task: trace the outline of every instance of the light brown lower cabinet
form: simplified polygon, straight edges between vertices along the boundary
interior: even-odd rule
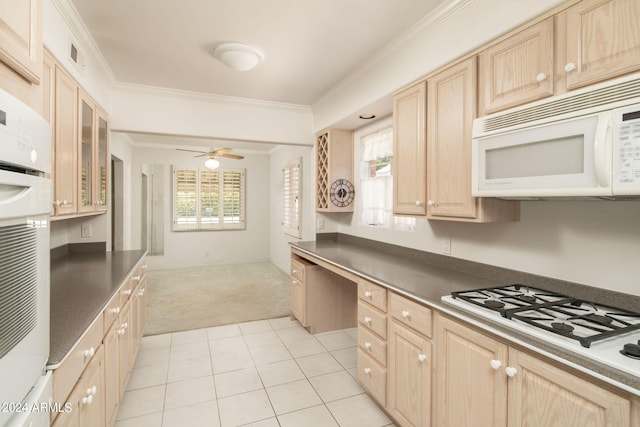
[[[131,373],[146,323],[146,268],[143,260],[141,264],[125,281],[109,302],[58,368],[53,371],[54,402],[70,405],[72,410],[56,414],[52,413],[52,425],[56,427],[78,426],[83,427],[109,427],[113,425]]]
[[[114,322],[103,339],[103,344],[105,355],[104,370],[105,368],[105,378],[104,382],[105,390],[105,419],[107,427],[113,425],[118,412],[120,400],[119,357],[119,352],[118,341],[121,329],[119,323]]]
[[[81,427],[88,426],[105,427],[104,408],[104,385],[103,381],[104,375],[103,371],[104,367],[104,349],[101,345],[95,352],[80,378],[66,401],[68,408],[66,412],[61,412],[55,420],[52,427]]]
[[[421,427],[429,426],[431,414],[430,408],[431,396],[431,343],[426,337],[400,324],[395,319],[390,322],[388,341],[389,354],[388,359],[388,373],[387,410],[400,426]]]
[[[632,398],[600,386],[587,378],[510,346],[460,322],[438,314],[436,318],[436,356],[434,398],[434,425],[440,427],[523,427],[527,426],[546,427],[635,427],[639,421],[632,421],[632,410],[637,411],[637,407],[632,409]]]
[[[357,288],[353,282],[316,264],[312,263],[292,254],[291,261],[291,291],[290,310],[292,318],[296,318],[312,334],[340,329],[356,327],[356,308]]]

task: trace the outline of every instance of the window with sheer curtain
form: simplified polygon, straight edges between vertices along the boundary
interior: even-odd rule
[[[173,231],[245,229],[245,173],[244,169],[218,169],[213,171],[205,168],[189,168],[173,167]]]
[[[282,223],[283,231],[287,234],[297,238],[301,238],[301,196],[302,174],[302,157],[288,163],[283,169],[283,210]]]
[[[361,138],[362,149],[361,178],[360,184],[361,194],[360,198],[362,207],[361,216],[361,224],[370,226],[390,228],[392,217],[393,195],[393,181],[391,167],[391,162],[393,154],[393,128],[386,128]]]

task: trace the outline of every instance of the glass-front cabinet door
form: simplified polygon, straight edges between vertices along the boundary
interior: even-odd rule
[[[85,212],[94,210],[93,180],[94,172],[93,168],[94,164],[94,141],[95,109],[92,103],[85,98],[84,94],[82,94],[80,100],[81,115],[80,128],[78,175],[79,180],[78,183],[79,211]]]
[[[79,104],[80,112],[79,135],[78,178],[78,186],[79,212],[99,212],[107,210],[108,155],[108,123],[107,114],[85,93],[81,92]]]
[[[97,111],[96,161],[95,176],[95,193],[94,197],[96,201],[96,210],[107,210],[108,166],[108,123],[106,114],[98,109]]]

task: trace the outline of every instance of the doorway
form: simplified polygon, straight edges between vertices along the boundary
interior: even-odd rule
[[[112,155],[111,158],[111,242],[111,251],[119,251],[124,250],[124,164],[122,160]]]

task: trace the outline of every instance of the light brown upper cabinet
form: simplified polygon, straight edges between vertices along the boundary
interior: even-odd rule
[[[479,102],[480,116],[484,115],[553,95],[554,91],[554,18],[550,17],[517,33],[479,53]]]
[[[426,163],[427,159],[426,138],[426,99],[427,87],[426,82],[421,82],[394,95],[393,100],[394,155],[392,160],[393,164],[394,186],[393,193],[394,201],[393,210],[395,214],[416,215],[426,215]]]
[[[316,210],[322,212],[353,212],[354,206],[355,189],[353,183],[353,131],[338,129],[329,129],[316,134]]]
[[[485,115],[553,95],[562,93],[640,70],[640,33],[637,26],[640,21],[640,3],[636,0],[583,0],[554,15],[517,30],[493,42],[479,53],[479,115]]]
[[[427,175],[428,191],[427,214],[429,219],[441,219],[477,222],[511,221],[519,219],[519,202],[509,201],[491,198],[476,198],[471,196],[471,140],[472,122],[476,116],[477,72],[477,57],[472,57],[429,77],[427,91]]]
[[[566,47],[558,46],[559,50],[565,48],[566,60],[558,64],[566,74],[566,88],[570,90],[602,81],[640,69],[640,31],[638,27],[640,20],[640,2],[636,0],[583,0],[567,9],[558,16],[559,29],[558,42],[566,41]]]
[[[42,17],[43,11],[42,0],[13,0],[3,2],[0,24],[0,60],[6,64],[30,82],[36,84],[40,83],[42,68],[43,47],[42,38]]]
[[[55,95],[53,116],[54,120],[52,124],[54,129],[53,148],[54,169],[53,174],[53,183],[54,193],[53,197],[54,209],[54,216],[72,215],[77,213],[77,168],[76,170],[78,139],[78,88],[74,80],[56,64],[55,69]]]
[[[100,110],[87,94],[81,91],[79,104],[80,112],[78,160],[78,187],[79,191],[78,208],[79,212],[88,212],[103,211],[107,209],[106,201],[107,183],[107,125],[106,114]]]

